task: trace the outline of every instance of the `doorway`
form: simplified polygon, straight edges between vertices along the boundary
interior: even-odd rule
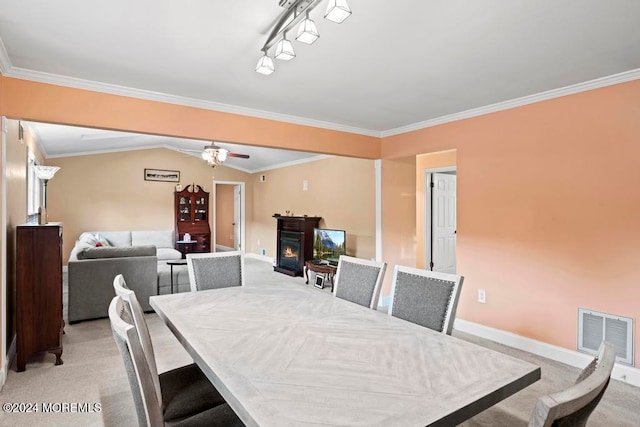
[[[223,181],[213,181],[213,208],[212,206],[213,217],[212,221],[213,247],[215,252],[238,250],[244,250],[245,246],[245,182]]]
[[[425,197],[424,222],[425,226],[424,247],[424,263],[425,269],[446,273],[455,274],[457,269],[456,247],[457,243],[457,176],[455,167],[446,167],[448,168],[425,169],[424,190]]]

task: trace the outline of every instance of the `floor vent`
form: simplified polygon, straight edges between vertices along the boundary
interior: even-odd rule
[[[580,308],[578,310],[578,350],[586,353],[595,355],[602,341],[605,340],[611,343],[615,346],[617,353],[617,361],[626,364],[633,365],[633,319],[625,317],[603,313]]]

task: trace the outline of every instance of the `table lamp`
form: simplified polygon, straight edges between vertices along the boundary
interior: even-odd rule
[[[55,174],[61,167],[52,166],[36,165],[34,169],[36,175],[43,183],[43,205],[42,207],[44,212],[41,215],[41,223],[45,224],[47,223],[46,204],[46,194],[47,184],[50,179],[52,179]]]

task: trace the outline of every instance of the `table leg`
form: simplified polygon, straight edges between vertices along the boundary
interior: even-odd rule
[[[174,265],[172,263],[170,266],[170,291],[172,295],[173,293],[174,282],[173,277],[173,269]]]

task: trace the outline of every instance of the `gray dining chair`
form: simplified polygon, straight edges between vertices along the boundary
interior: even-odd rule
[[[191,291],[197,291],[222,288],[236,286],[244,286],[245,282],[244,267],[244,254],[240,251],[230,251],[226,252],[206,253],[192,253],[186,255]]]
[[[389,307],[389,314],[394,316],[431,329],[451,335],[464,276],[455,275],[396,265],[394,271],[392,284],[391,303]]]
[[[164,390],[167,395],[174,399],[180,397],[178,402],[172,400],[166,405],[167,400],[156,387],[153,374],[143,350],[140,338],[121,297],[116,295],[109,305],[109,316],[113,335],[124,362],[125,368],[133,396],[139,426],[151,427],[168,425],[203,426],[240,426],[244,425],[227,403],[223,403],[212,406],[203,406],[201,390],[202,383],[194,382],[188,376],[184,376],[173,384],[173,388]]]
[[[334,278],[334,296],[372,309],[376,309],[378,304],[383,279],[386,268],[386,263],[361,259],[344,255],[340,256],[336,274]]]
[[[615,363],[616,355],[615,347],[607,342],[603,342],[596,357],[580,374],[577,379],[576,384],[560,392],[540,397],[535,406],[529,421],[529,427],[553,427],[567,426],[578,427],[585,426],[588,419],[603,396],[610,381],[611,373]]]
[[[157,366],[149,329],[141,306],[138,301],[135,292],[129,289],[122,275],[116,275],[113,284],[116,295],[122,299],[124,308],[128,317],[135,327],[140,344],[150,372],[153,383],[157,401],[162,403],[163,413],[166,420],[180,419],[195,412],[199,412],[225,403],[224,399],[202,372],[196,364],[190,364],[158,374]]]

